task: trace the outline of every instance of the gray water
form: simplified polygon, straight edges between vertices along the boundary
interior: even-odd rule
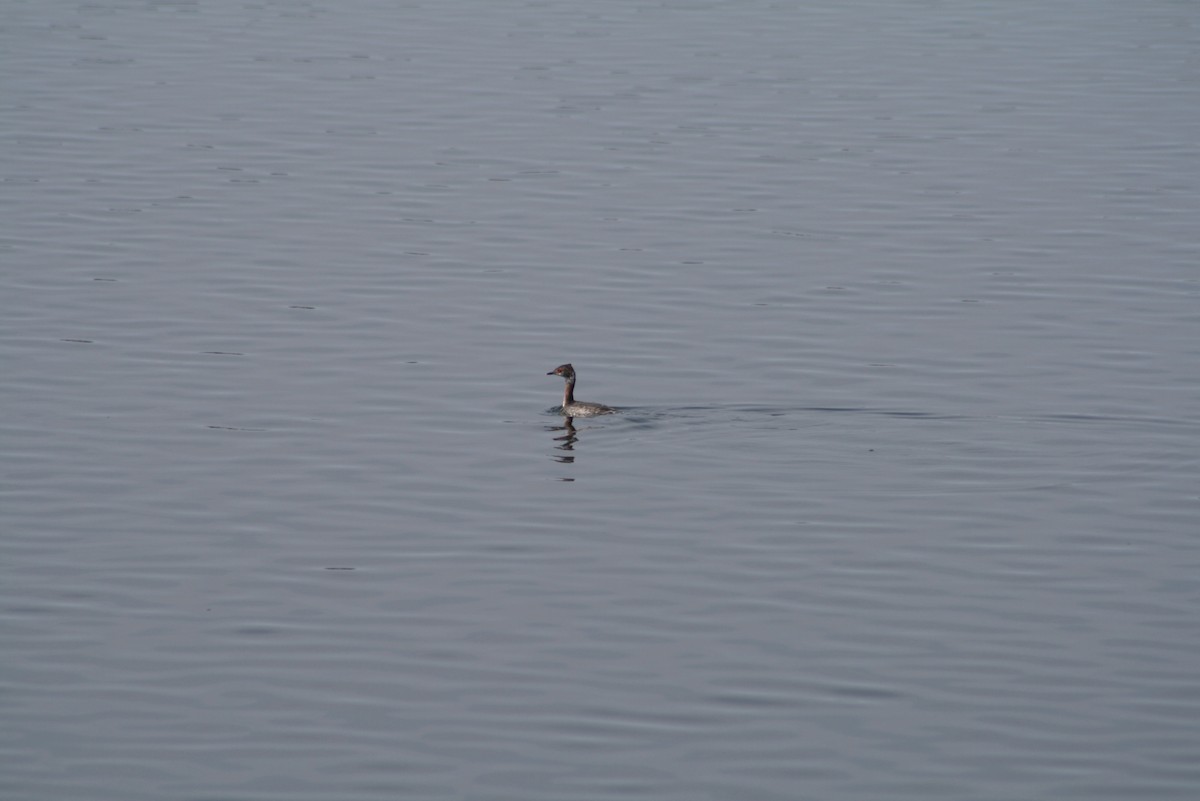
[[[1200,793],[1200,39],[1193,2],[531,2],[28,2],[0,1],[0,368],[0,795],[7,800],[726,799],[1195,799]],[[554,366],[572,361],[582,399],[624,407],[621,414],[563,424]]]

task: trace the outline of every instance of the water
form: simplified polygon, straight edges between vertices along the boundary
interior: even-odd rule
[[[0,2],[3,134],[0,580],[0,795],[7,799],[399,799],[1194,798],[1200,790],[1200,581],[1200,344],[1199,40],[1189,4],[867,2],[819,7],[773,3],[24,3]],[[579,398],[626,409],[567,428],[553,411],[562,383],[544,372],[568,360],[580,371]]]

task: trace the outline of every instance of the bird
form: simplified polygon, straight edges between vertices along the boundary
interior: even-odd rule
[[[569,417],[581,417],[608,414],[618,411],[617,408],[600,404],[578,401],[574,400],[574,388],[576,381],[576,373],[571,363],[566,363],[559,366],[545,375],[558,375],[564,379],[565,384],[562,407],[562,414]]]

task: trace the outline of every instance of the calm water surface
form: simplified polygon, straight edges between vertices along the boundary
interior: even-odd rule
[[[0,443],[0,796],[6,799],[240,800],[535,799],[1195,799],[1200,789],[1200,36],[1192,3],[681,2],[527,3],[1,2]],[[562,383],[544,372],[568,360],[580,371],[579,398],[624,407],[622,414],[565,425],[555,411]]]

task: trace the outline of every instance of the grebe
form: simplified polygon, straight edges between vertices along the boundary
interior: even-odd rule
[[[581,402],[574,400],[573,392],[576,379],[576,374],[572,365],[568,363],[559,366],[546,374],[561,376],[565,381],[565,387],[562,408],[562,414],[569,417],[579,417],[600,415],[616,412],[616,408],[594,403]]]

